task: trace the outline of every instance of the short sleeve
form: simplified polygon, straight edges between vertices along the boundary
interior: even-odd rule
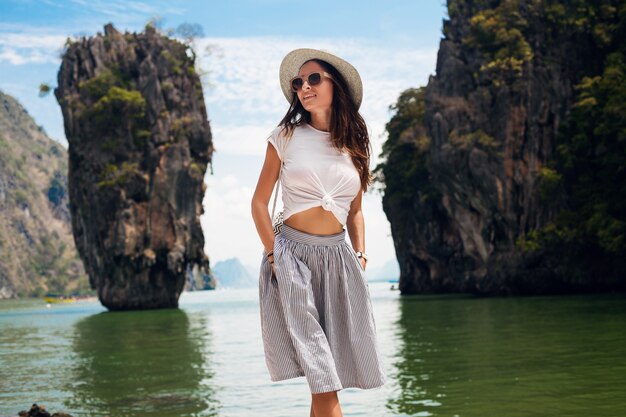
[[[284,148],[286,141],[285,137],[281,132],[281,126],[278,126],[271,132],[266,141],[272,144],[276,150],[280,160],[282,161],[283,157]]]

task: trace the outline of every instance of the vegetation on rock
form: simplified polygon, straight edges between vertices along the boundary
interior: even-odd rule
[[[604,25],[593,31],[602,33],[601,39],[608,44],[613,44],[616,48],[606,56],[602,71],[597,75],[584,76],[575,87],[577,94],[568,117],[564,122],[557,140],[557,151],[555,157],[545,169],[542,193],[544,198],[562,198],[566,204],[545,227],[535,230],[526,240],[532,240],[535,250],[547,250],[551,253],[562,253],[565,273],[572,276],[594,276],[603,275],[602,280],[624,280],[626,245],[626,59],[626,4],[622,8],[621,25],[608,33]]]
[[[404,91],[391,109],[396,112],[386,127],[388,135],[376,172],[384,187],[383,206],[391,222],[401,273],[400,289],[405,292],[466,291],[503,294],[609,290],[626,288],[623,272],[626,267],[626,121],[626,1],[482,0],[474,1],[450,0],[437,63],[437,74],[426,87]]]
[[[120,33],[111,25],[106,25],[104,34],[71,42],[64,53],[55,94],[63,110],[66,134],[70,147],[69,186],[74,232],[81,257],[102,303],[110,309],[133,309],[175,307],[186,279],[185,273],[191,267],[209,275],[209,262],[203,251],[204,239],[199,220],[205,186],[204,177],[213,149],[200,80],[195,70],[195,55],[188,45],[162,35],[153,25],[147,25],[143,33]],[[189,35],[195,28],[188,28]]]

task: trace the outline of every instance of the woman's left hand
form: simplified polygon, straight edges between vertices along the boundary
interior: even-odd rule
[[[366,268],[367,260],[366,262],[363,258],[359,258],[359,262],[360,262],[363,269],[365,270]]]

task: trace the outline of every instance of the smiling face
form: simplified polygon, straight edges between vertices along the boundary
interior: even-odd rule
[[[309,61],[302,65],[297,75],[304,76],[304,82],[302,88],[296,93],[305,110],[314,113],[329,112],[332,104],[333,94],[333,81],[323,76],[321,82],[315,86],[310,86],[307,80],[308,75],[314,72],[322,73],[325,69],[318,63],[314,61]]]

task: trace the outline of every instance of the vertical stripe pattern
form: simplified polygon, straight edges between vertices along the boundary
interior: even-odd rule
[[[259,279],[260,317],[266,364],[273,382],[301,376],[305,377],[312,393],[335,391],[352,387],[367,389],[378,387],[386,383],[386,377],[380,357],[376,337],[376,328],[366,275],[354,251],[345,239],[345,231],[332,235],[314,235],[299,231],[284,224],[276,237],[274,247],[274,265],[276,274],[272,274],[271,264],[264,252]]]

